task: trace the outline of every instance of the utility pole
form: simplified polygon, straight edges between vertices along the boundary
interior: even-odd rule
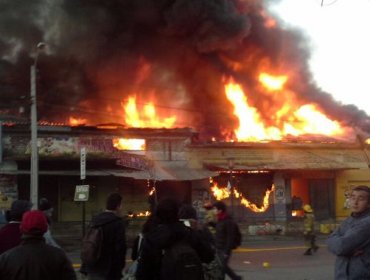
[[[38,57],[40,53],[45,47],[45,43],[39,42],[36,47],[36,51],[33,64],[31,65],[30,72],[30,80],[31,90],[30,94],[31,108],[31,160],[30,180],[31,182],[30,191],[30,200],[33,204],[33,206],[36,210],[38,207],[38,151],[37,134],[38,130],[37,111],[37,94],[36,83],[37,67],[37,63]]]
[[[230,196],[231,210],[231,214],[234,215],[234,187],[233,176],[234,162],[234,158],[229,158],[227,159],[228,163],[229,175],[229,180],[230,188],[229,190],[231,195]]]

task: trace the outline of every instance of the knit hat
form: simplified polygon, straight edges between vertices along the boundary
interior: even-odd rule
[[[38,235],[36,234],[42,235],[47,231],[48,227],[48,225],[47,220],[45,214],[41,211],[37,210],[34,210],[24,213],[20,227],[21,232],[25,234],[33,234]]]
[[[305,212],[310,213],[314,212],[313,211],[310,205],[306,204],[303,206],[304,213]]]
[[[22,219],[23,214],[28,211],[32,208],[32,203],[26,200],[15,200],[11,205],[11,207],[9,213],[9,218],[8,216],[9,221],[21,221]]]

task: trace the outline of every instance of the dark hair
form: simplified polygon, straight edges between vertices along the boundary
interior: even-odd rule
[[[191,205],[187,204],[183,204],[180,208],[179,210],[178,217],[180,219],[192,219],[197,220],[197,212],[195,208]]]
[[[47,198],[41,198],[39,202],[39,204],[38,209],[42,211],[44,211],[48,210],[52,208],[52,205]]]
[[[214,207],[218,210],[221,210],[222,212],[226,212],[226,210],[227,208],[225,203],[221,201],[218,201],[214,203]]]
[[[31,210],[32,206],[32,203],[26,200],[16,200],[12,202],[10,210],[6,212],[6,219],[9,221],[21,221],[22,219],[23,214],[28,211]]]
[[[177,221],[178,219],[179,204],[178,203],[175,199],[170,198],[166,198],[166,199],[161,200],[158,204],[156,208],[156,215],[161,223],[173,223]]]
[[[112,193],[107,197],[106,204],[106,209],[109,210],[113,210],[111,211],[117,210],[117,209],[120,205],[122,201],[122,196],[118,193]]]
[[[355,187],[351,190],[354,191],[363,191],[367,192],[368,196],[368,201],[370,204],[370,188],[368,186],[364,185],[360,185]]]
[[[154,215],[150,215],[144,223],[142,227],[142,233],[144,234],[149,232],[154,228],[157,226],[158,222],[158,217],[157,217]]]

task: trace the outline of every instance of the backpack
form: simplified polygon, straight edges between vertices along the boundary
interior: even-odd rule
[[[203,271],[203,267],[200,259],[197,253],[190,245],[190,244],[183,240],[174,244],[169,248],[165,249],[162,259],[162,272],[164,271],[165,275],[168,270],[173,271],[173,277],[170,279],[179,280],[204,280]]]
[[[234,233],[232,247],[232,249],[236,249],[237,248],[241,245],[242,239],[242,235],[239,227],[237,223],[233,221]]]
[[[81,259],[84,264],[90,265],[94,265],[99,259],[101,255],[102,246],[103,242],[103,231],[102,226],[90,226],[87,231],[87,232],[83,238],[82,242],[81,253]]]

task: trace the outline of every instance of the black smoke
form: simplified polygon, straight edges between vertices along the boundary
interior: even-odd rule
[[[30,65],[34,63],[35,48],[38,42],[46,42],[49,46],[45,53],[39,52],[37,63],[38,72],[37,87],[39,119],[51,121],[65,121],[71,116],[86,118],[93,124],[111,122],[124,123],[121,102],[134,92],[144,102],[148,96],[154,96],[158,109],[180,116],[177,126],[193,126],[206,136],[220,136],[222,130],[232,128],[236,120],[232,115],[231,105],[226,102],[222,80],[226,77],[232,77],[247,89],[253,89],[250,98],[253,105],[266,108],[272,100],[262,96],[256,89],[256,76],[257,66],[266,61],[277,69],[283,60],[286,66],[295,68],[295,78],[289,82],[289,87],[300,94],[301,101],[313,101],[321,104],[328,114],[340,120],[357,123],[370,119],[365,113],[352,106],[344,106],[334,101],[330,95],[321,91],[313,82],[307,66],[309,55],[304,35],[296,31],[286,31],[277,26],[271,27],[266,26],[266,12],[262,1],[220,0],[42,0],[35,1],[21,0],[2,0],[0,4],[0,112],[15,110],[21,105],[26,108],[25,119],[28,115],[30,79],[29,74]],[[239,62],[243,67],[235,67]],[[264,117],[268,121],[268,113]]]

